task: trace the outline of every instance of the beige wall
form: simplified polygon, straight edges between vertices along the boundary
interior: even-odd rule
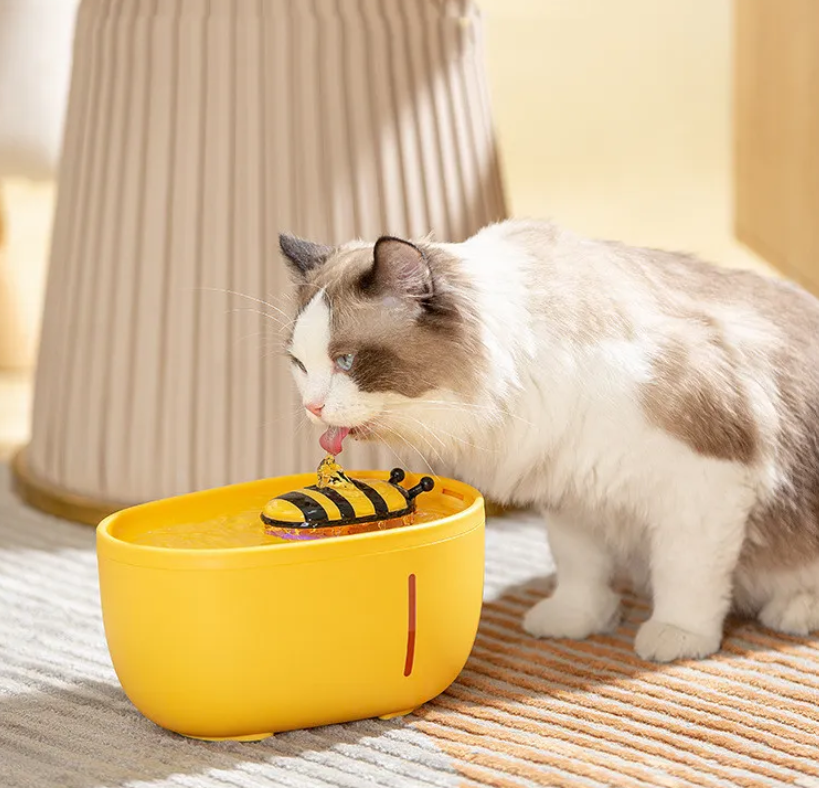
[[[0,241],[0,369],[28,370],[34,362],[44,290],[55,190],[54,183],[45,181],[37,182],[18,179],[0,180],[0,207],[4,228],[3,237]]]
[[[513,210],[519,214],[547,215],[578,230],[637,243],[684,248],[733,265],[756,265],[759,261],[735,243],[731,233],[732,0],[481,0],[486,27],[491,84]]]

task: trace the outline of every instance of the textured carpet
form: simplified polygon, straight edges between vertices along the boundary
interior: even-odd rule
[[[625,623],[615,634],[581,643],[534,641],[519,630],[521,612],[541,595],[547,562],[544,537],[536,519],[522,516],[491,522],[487,536],[487,600],[479,637],[467,668],[449,691],[407,719],[389,722],[369,721],[280,735],[259,744],[214,744],[190,741],[159,729],[139,715],[121,693],[107,655],[99,612],[93,530],[64,523],[25,509],[8,492],[8,471],[0,466],[0,788],[99,788],[103,786],[225,788],[364,786],[646,786],[747,786],[786,785],[819,788],[819,647],[811,640],[775,637],[750,623],[732,622],[723,653],[707,661],[660,668],[640,661],[630,649],[634,630],[648,612],[641,600],[627,599]]]

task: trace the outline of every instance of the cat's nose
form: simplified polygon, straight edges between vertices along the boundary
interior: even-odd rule
[[[306,403],[305,408],[311,413],[319,419],[321,417],[324,405],[323,404],[310,403]]]

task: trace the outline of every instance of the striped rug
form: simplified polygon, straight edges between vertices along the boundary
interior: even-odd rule
[[[577,642],[534,641],[520,630],[521,614],[542,595],[549,565],[542,529],[536,518],[517,514],[490,523],[487,535],[486,605],[474,653],[460,678],[446,693],[403,721],[368,721],[280,735],[259,744],[214,744],[185,740],[161,730],[142,718],[123,696],[109,662],[100,621],[92,529],[60,522],[21,507],[8,492],[8,472],[0,465],[0,788],[272,788],[459,786],[644,786],[795,786],[819,788],[819,647],[812,640],[777,637],[748,622],[731,622],[723,652],[707,661],[660,667],[637,660],[631,647],[635,629],[648,612],[644,601],[627,598],[624,623],[614,635]]]
[[[778,785],[819,786],[819,648],[810,640],[774,637],[749,623],[731,623],[722,654],[708,660],[658,668],[635,657],[631,646],[636,628],[649,612],[643,602],[627,598],[625,622],[613,636],[595,637],[585,642],[536,642],[520,631],[520,615],[540,596],[524,589],[487,604],[475,651],[460,679],[449,691],[418,712],[416,728],[435,738],[456,761],[468,784],[503,786],[532,784],[568,786],[745,786]]]

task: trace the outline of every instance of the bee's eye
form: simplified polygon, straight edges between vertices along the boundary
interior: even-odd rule
[[[300,369],[303,373],[307,372],[305,365],[296,357],[291,355],[290,357],[293,364]]]
[[[352,368],[354,360],[354,354],[350,353],[349,354],[339,355],[335,360],[336,365],[341,371],[348,372]]]

